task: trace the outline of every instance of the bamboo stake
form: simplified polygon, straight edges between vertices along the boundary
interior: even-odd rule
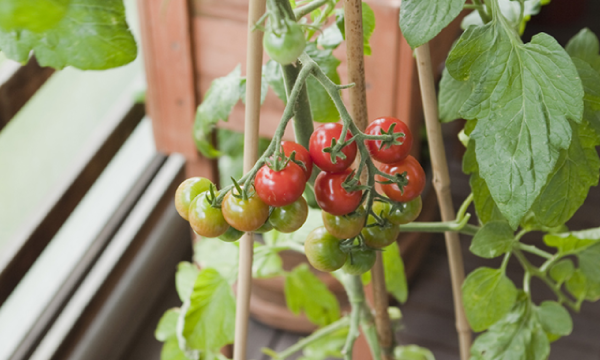
[[[345,28],[347,51],[348,82],[356,85],[349,89],[351,110],[353,121],[360,130],[364,131],[368,124],[364,61],[362,11],[362,0],[346,0],[344,7],[345,17]],[[381,253],[378,252],[376,261],[372,270],[372,280],[374,296],[375,320],[381,351],[382,360],[391,360],[394,342],[392,329],[388,311],[389,306],[382,258]],[[367,173],[363,172],[360,179],[364,185],[367,181]]]
[[[451,221],[455,219],[455,214],[450,189],[450,181],[442,134],[439,119],[434,80],[429,47],[428,43],[416,48],[417,65],[429,145],[433,170],[433,185],[436,191],[441,213],[442,221]],[[471,331],[467,321],[462,303],[461,287],[464,280],[464,267],[458,233],[454,232],[445,232],[445,238],[450,268],[457,330],[458,334],[461,360],[468,360],[471,343]]]
[[[258,152],[261,80],[263,48],[262,44],[263,32],[252,30],[254,25],[266,11],[266,0],[249,0],[248,25],[247,58],[246,67],[246,98],[244,140],[244,172],[250,171],[258,157]],[[244,360],[246,355],[249,312],[253,254],[253,233],[247,233],[240,239],[239,266],[237,289],[236,314],[234,350],[234,360]]]

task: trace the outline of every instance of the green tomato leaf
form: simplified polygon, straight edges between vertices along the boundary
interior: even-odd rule
[[[588,63],[578,58],[572,57],[573,61],[581,78],[584,90],[584,114],[583,118],[589,122],[596,132],[596,134],[600,135],[600,70],[596,70]]]
[[[590,127],[586,120],[578,124],[571,122],[572,132],[572,140],[568,149],[561,151],[554,170],[549,176],[547,183],[534,203],[532,209],[538,223],[548,227],[560,226],[570,219],[585,201],[590,187],[598,185],[600,165],[600,159],[596,150],[596,145],[600,144],[600,138]]]
[[[397,346],[394,350],[394,360],[435,360],[433,353],[429,350],[425,348],[414,345],[407,345],[405,346]]]
[[[191,360],[191,358],[187,357],[185,353],[180,349],[177,338],[169,338],[164,344],[161,351],[160,360]]]
[[[586,300],[594,302],[600,299],[600,281],[589,279],[587,279],[587,283]]]
[[[219,120],[227,121],[232,110],[240,98],[240,84],[242,80],[241,73],[241,67],[239,64],[232,72],[225,76],[214,80],[206,93],[202,102],[197,109],[193,131],[194,139],[197,149],[205,156],[209,158],[217,158],[221,153],[215,149],[211,140],[212,132]]]
[[[493,258],[501,255],[511,250],[514,239],[514,232],[507,222],[503,221],[492,221],[484,225],[476,234],[473,238],[470,248],[471,253],[484,258]]]
[[[600,43],[596,35],[588,28],[584,28],[569,41],[565,48],[565,49],[571,57],[576,57],[590,64],[596,71],[600,72]],[[582,78],[582,80],[586,80]]]
[[[486,25],[467,29],[455,45],[446,63],[449,72],[455,79],[476,81],[473,92],[459,111],[464,118],[479,120],[471,136],[475,143],[475,150],[481,176],[485,181],[497,205],[512,227],[516,228],[542,190],[559,157],[560,150],[568,148],[571,141],[571,129],[568,119],[580,122],[583,112],[583,89],[575,67],[569,56],[554,38],[542,33],[533,37],[531,43],[523,44],[520,39],[506,24],[501,15],[495,13],[495,19]]]
[[[284,289],[287,306],[294,314],[299,314],[302,310],[311,322],[320,326],[324,326],[331,323],[340,318],[340,311],[339,304],[336,298],[327,287],[319,278],[310,271],[307,264],[301,264],[286,275]]]
[[[579,266],[582,272],[586,277],[589,280],[596,282],[600,282],[600,243],[596,243],[586,248],[577,255],[579,262]]]
[[[471,348],[471,360],[508,360],[516,359],[539,360],[546,360],[549,355],[550,349],[549,341],[533,309],[529,299],[523,293],[512,310],[499,321],[490,327],[488,331],[478,337],[474,342]]]
[[[536,15],[541,11],[541,6],[549,3],[549,0],[524,0],[524,7],[523,16],[520,23],[519,21],[520,17],[520,4],[514,0],[498,0],[499,7],[502,13],[507,20],[511,27],[519,32],[519,34],[523,34],[527,23],[530,19],[532,15]],[[470,25],[480,26],[484,25],[478,11],[474,10],[463,19],[461,26],[463,29],[467,29]]]
[[[261,106],[264,103],[267,93],[269,86],[268,82],[266,81],[265,74],[265,66],[267,65],[263,65],[262,69],[261,84],[261,95],[260,102]],[[245,105],[246,97],[246,77],[242,78],[239,85],[240,87],[240,99]]]
[[[335,49],[344,41],[344,37],[337,24],[334,24],[324,29],[322,33],[318,36],[317,40],[317,44],[321,47],[325,49]]]
[[[432,39],[444,29],[451,21],[455,19],[462,10],[466,0],[404,0],[400,9],[400,17],[399,21],[401,30],[409,45],[414,49],[426,43]]]
[[[386,287],[389,293],[393,295],[400,303],[406,302],[408,295],[408,288],[404,265],[403,261],[401,257],[399,248],[396,242],[394,242],[384,249],[383,258]]]
[[[539,321],[544,331],[550,336],[556,339],[561,336],[567,336],[572,332],[573,324],[570,314],[562,305],[554,301],[543,301],[539,307],[534,307]]]
[[[439,98],[438,102],[440,122],[449,122],[461,118],[459,111],[462,106],[472,93],[473,87],[471,82],[467,81],[458,81],[451,76],[446,68],[444,68],[439,86]]]
[[[340,116],[335,105],[325,89],[315,78],[309,77],[306,83],[312,117],[314,121],[323,123],[339,121]],[[330,79],[336,84],[340,84],[340,78],[337,69],[341,62],[334,56],[331,49],[319,50],[314,42],[308,42],[305,51],[319,66]]]
[[[209,268],[215,269],[218,273],[232,285],[237,280],[239,256],[239,249],[236,243],[232,243],[224,242],[216,238],[200,238],[194,245],[194,261],[199,264],[202,269]]]
[[[159,322],[155,331],[155,338],[159,341],[163,342],[171,338],[176,338],[176,327],[180,311],[178,308],[173,308],[166,311],[161,318]]]
[[[546,245],[557,248],[561,254],[565,255],[577,253],[594,244],[600,240],[600,227],[586,230],[554,234],[548,234],[544,236],[544,241]]]
[[[63,18],[69,7],[70,0],[0,0],[0,29],[5,31],[18,30],[29,30],[33,32],[40,32],[45,31],[53,27]]]
[[[269,60],[263,67],[263,72],[264,78],[266,82],[273,90],[278,97],[287,105],[287,97],[285,85],[283,75],[282,69],[280,64],[273,60]]]
[[[180,299],[182,302],[186,302],[190,297],[192,293],[196,279],[199,273],[199,269],[193,264],[188,262],[180,262],[178,265],[178,269],[175,276],[176,289]]]
[[[36,30],[47,29],[38,33],[27,29],[22,30],[0,31],[0,49],[9,58],[23,63],[27,62],[31,51],[33,51],[40,65],[61,69],[67,66],[71,66],[84,70],[99,70],[122,66],[134,60],[137,55],[137,46],[126,22],[124,5],[122,0],[71,0],[65,13],[61,15],[62,8],[68,4],[64,1],[39,1],[35,3],[45,6],[40,10],[42,16],[49,15],[48,21],[43,21]],[[30,2],[18,1],[29,16],[28,6]],[[23,25],[22,20],[14,19]],[[53,21],[58,21],[49,27]],[[49,7],[51,2],[53,10]]]
[[[580,300],[585,298],[587,289],[587,281],[586,277],[580,269],[577,269],[569,279],[565,283],[566,288],[576,299]]]
[[[252,265],[252,274],[253,278],[268,278],[281,275],[282,271],[282,260],[278,253],[270,247],[255,243],[254,246],[254,257]]]
[[[574,274],[575,268],[573,262],[569,259],[563,259],[555,264],[550,268],[549,273],[552,279],[556,281],[559,285],[563,283],[567,280]]]
[[[202,351],[209,351],[218,350],[225,345],[233,342],[235,325],[235,298],[230,285],[214,268],[204,268],[200,272],[195,284],[189,307],[185,314],[183,329],[183,335],[189,347]]]
[[[324,360],[332,358],[343,358],[341,351],[345,344],[348,333],[348,328],[343,328],[329,335],[322,337],[306,346],[303,351],[303,356],[298,360]]]
[[[494,269],[485,267],[481,267],[469,274],[462,285],[463,301],[467,318],[473,330],[477,332],[482,331],[486,329],[499,320],[510,311],[514,304],[517,296],[517,290],[512,281],[507,278],[501,269]]]

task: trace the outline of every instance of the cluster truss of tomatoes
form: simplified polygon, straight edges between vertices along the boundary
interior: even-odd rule
[[[302,195],[312,174],[313,164],[322,170],[315,179],[314,186],[315,199],[322,211],[323,226],[315,229],[308,235],[304,245],[306,255],[312,266],[319,270],[330,272],[341,268],[349,274],[358,275],[368,271],[374,264],[377,250],[384,248],[394,242],[400,231],[399,225],[414,221],[421,211],[422,204],[420,195],[425,185],[425,173],[416,159],[409,154],[412,143],[412,136],[407,125],[398,119],[385,117],[374,121],[365,129],[364,143],[374,164],[378,164],[375,178],[385,196],[377,194],[370,208],[365,208],[364,190],[376,191],[360,184],[357,173],[351,167],[355,161],[358,150],[357,143],[350,132],[342,136],[343,125],[339,123],[324,124],[316,129],[309,140],[309,150],[294,142],[283,141],[275,152],[257,172],[251,187],[246,189],[237,184],[223,196],[216,191],[215,187],[208,179],[197,177],[185,180],[178,188],[175,197],[175,205],[180,215],[187,220],[198,235],[206,237],[217,237],[224,241],[236,241],[246,232],[264,233],[273,229],[285,233],[295,232],[305,223],[308,213],[307,203]],[[340,141],[344,144],[338,152],[333,150]]]

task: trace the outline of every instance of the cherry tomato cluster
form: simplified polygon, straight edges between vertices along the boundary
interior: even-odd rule
[[[316,201],[323,211],[322,216],[324,226],[313,230],[305,241],[305,250],[308,260],[316,269],[329,272],[341,268],[348,273],[356,275],[366,272],[372,267],[375,261],[375,250],[384,248],[395,241],[400,231],[399,225],[414,221],[420,213],[422,204],[420,195],[425,185],[425,173],[416,159],[409,154],[413,139],[408,126],[400,120],[389,117],[383,117],[375,120],[367,127],[365,145],[372,159],[381,164],[377,165],[378,173],[375,178],[388,198],[381,196],[373,202],[371,209],[366,209],[363,205],[363,193],[351,167],[357,155],[357,145],[350,133],[342,134],[343,128],[342,123],[326,124],[316,129],[310,139],[309,152],[314,164],[323,170],[316,178],[314,186]],[[343,146],[333,159],[332,150],[338,142],[343,142]]]
[[[221,203],[217,202],[218,195],[213,184],[207,178],[196,177],[188,179],[181,183],[176,192],[175,199],[176,209],[183,218],[189,221],[193,230],[200,236],[215,238],[230,242],[238,240],[246,232],[264,233],[273,229],[286,233],[294,232],[305,223],[308,213],[307,202],[302,196],[306,183],[312,172],[312,161],[307,150],[297,143],[282,140],[280,148],[280,156],[274,157],[259,169],[254,180],[254,186],[247,191],[238,185],[223,196]]]

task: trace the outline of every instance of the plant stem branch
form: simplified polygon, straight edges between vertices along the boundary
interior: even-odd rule
[[[429,143],[433,173],[433,184],[436,191],[441,213],[442,221],[451,221],[455,219],[454,209],[450,189],[450,181],[443,140],[438,114],[435,85],[428,43],[416,48],[417,65],[426,125]],[[464,280],[464,268],[459,238],[457,232],[446,232],[445,237],[450,267],[457,330],[459,338],[461,360],[468,360],[471,346],[471,330],[467,321],[462,301],[462,294],[461,287]]]
[[[532,245],[529,245],[521,243],[517,243],[517,247],[521,250],[534,254],[547,259],[552,259],[553,255]]]
[[[475,6],[482,20],[485,24],[489,23],[491,21],[491,17],[486,10],[486,9],[481,2],[481,0],[473,0],[473,6]]]
[[[413,222],[407,224],[399,225],[401,232],[424,232],[443,233],[448,231],[459,232],[466,235],[474,236],[480,228],[477,226],[469,224],[465,224],[463,225],[454,221],[449,222]]]
[[[354,344],[359,335],[359,331],[358,329],[361,317],[362,303],[365,301],[364,296],[364,292],[362,289],[362,283],[359,276],[348,275],[348,280],[344,283],[349,299],[351,306],[350,323],[350,327],[345,344],[342,350],[343,355],[345,360],[352,360],[352,353]]]
[[[294,13],[295,18],[297,21],[299,20],[306,15],[320,7],[332,1],[330,0],[316,0],[304,6],[297,8],[293,11]]]

